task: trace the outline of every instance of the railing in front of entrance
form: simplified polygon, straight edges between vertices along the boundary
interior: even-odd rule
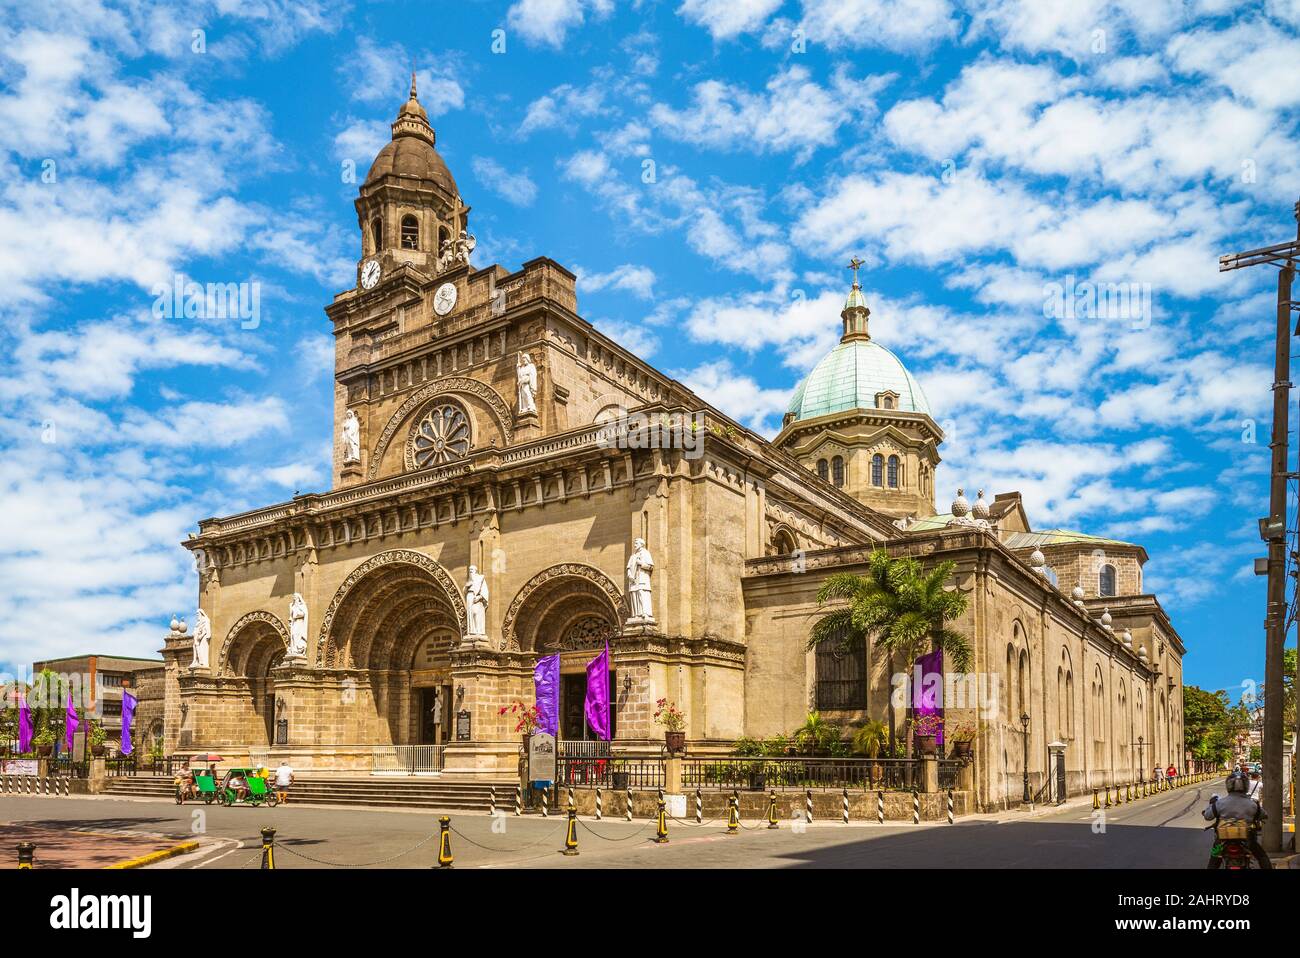
[[[608,759],[611,755],[611,742],[603,740],[558,740],[558,756],[579,759]]]
[[[440,773],[444,768],[445,745],[408,745],[406,746],[375,746],[373,750],[372,772],[376,774],[402,774],[411,775]]]
[[[571,786],[598,786],[615,790],[634,789],[638,790],[662,787],[665,783],[664,766],[659,757],[609,757],[608,753],[604,756],[594,755],[586,756],[562,755],[557,758],[557,783]]]
[[[788,756],[774,757],[734,757],[716,758],[683,758],[682,763],[682,787],[689,790],[711,788],[761,790],[849,789],[854,790],[909,790],[922,785],[921,761],[906,759],[829,758]],[[940,759],[937,767],[940,790],[955,787],[962,763],[956,760]]]

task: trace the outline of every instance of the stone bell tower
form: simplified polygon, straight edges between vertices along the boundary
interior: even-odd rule
[[[392,273],[401,263],[413,266],[430,278],[456,265],[456,242],[467,230],[469,207],[464,205],[450,170],[436,149],[436,135],[417,97],[415,76],[413,72],[409,96],[391,125],[392,139],[377,155],[355,202],[362,239],[361,257],[358,263],[358,284],[362,287]],[[378,261],[379,269],[366,270],[370,261]]]

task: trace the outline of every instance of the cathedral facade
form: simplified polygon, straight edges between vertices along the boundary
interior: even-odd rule
[[[166,744],[170,750],[285,756],[299,769],[366,769],[376,746],[445,744],[445,775],[513,778],[521,741],[509,705],[533,702],[532,669],[539,655],[561,655],[561,740],[588,737],[582,712],[587,661],[609,642],[614,751],[658,753],[664,735],[653,719],[657,700],[668,698],[686,713],[689,750],[725,753],[739,737],[789,733],[813,710],[844,726],[890,716],[891,667],[866,644],[847,652],[806,651],[820,584],[831,571],[862,571],[872,550],[957,563],[951,586],[969,593],[968,612],[954,624],[974,648],[974,675],[995,693],[944,708],[948,719],[976,723],[973,785],[982,808],[1019,800],[1026,754],[1036,789],[1047,783],[1049,757],[1062,752],[1069,792],[1132,779],[1182,758],[1181,641],[1155,597],[1142,591],[1142,547],[1061,530],[1033,531],[1018,493],[956,500],[938,512],[934,479],[943,437],[917,380],[869,331],[870,311],[855,277],[841,313],[842,340],[797,388],[779,435],[768,442],[607,337],[580,316],[574,275],[549,258],[532,259],[516,271],[473,267],[469,215],[413,85],[355,201],[361,243],[355,284],[325,307],[335,336],[333,487],[251,512],[203,521],[186,543],[200,567],[199,617],[193,633],[174,629],[166,638]]]

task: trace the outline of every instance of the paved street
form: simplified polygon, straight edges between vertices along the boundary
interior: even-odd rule
[[[506,818],[495,823],[484,814],[453,814],[453,849],[457,867],[572,867],[633,868],[787,867],[1202,868],[1210,842],[1199,815],[1214,787],[1211,782],[1106,811],[1105,833],[1094,833],[1090,807],[1012,821],[969,820],[955,825],[889,825],[820,823],[798,830],[785,820],[775,832],[759,822],[747,822],[741,834],[730,838],[722,827],[670,823],[670,844],[652,845],[653,823],[582,820],[578,831],[580,856],[568,859],[557,854],[564,840],[563,818]],[[152,867],[256,868],[262,826],[277,828],[277,868],[312,867],[318,862],[356,867],[430,867],[436,856],[437,813],[293,806],[274,809],[179,807],[169,802],[139,799],[53,799],[0,797],[0,821],[11,836],[25,822],[105,833],[118,831],[168,835],[179,841],[200,838],[201,850]]]

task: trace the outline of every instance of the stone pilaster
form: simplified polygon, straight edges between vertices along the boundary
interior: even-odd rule
[[[518,715],[502,715],[501,710],[518,701],[531,706],[534,696],[532,673],[535,656],[530,653],[503,651],[482,647],[456,649],[451,656],[451,672],[453,691],[453,715],[444,764],[444,774],[492,777],[510,776],[516,773],[523,734],[515,731]],[[470,741],[460,741],[457,734],[462,712],[469,714]]]

